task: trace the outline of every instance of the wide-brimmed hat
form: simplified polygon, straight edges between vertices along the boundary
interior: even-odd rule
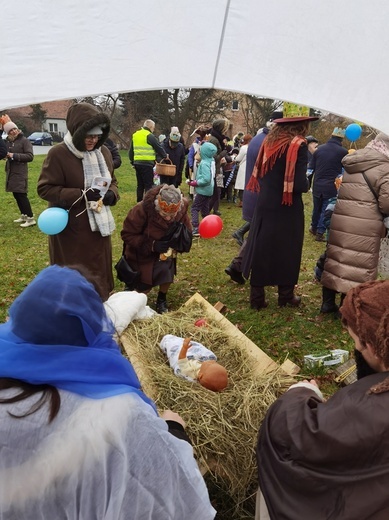
[[[315,121],[320,118],[317,116],[309,116],[310,109],[306,106],[292,103],[284,102],[283,107],[283,117],[281,118],[273,119],[273,123],[279,124],[283,124],[296,122],[311,121]]]

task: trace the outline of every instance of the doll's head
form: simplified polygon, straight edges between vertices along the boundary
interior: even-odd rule
[[[215,361],[204,361],[201,365],[197,378],[200,384],[204,387],[210,390],[215,392],[224,390],[228,384],[228,377],[226,369]]]

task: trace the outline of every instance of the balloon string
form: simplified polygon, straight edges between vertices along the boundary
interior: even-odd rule
[[[93,188],[89,188],[87,189],[81,190],[81,194],[80,197],[75,200],[67,211],[68,211],[69,213],[73,206],[83,198],[85,199],[86,206],[85,209],[76,215],[76,218],[81,215],[86,211],[87,211],[87,206],[88,200],[85,193]]]

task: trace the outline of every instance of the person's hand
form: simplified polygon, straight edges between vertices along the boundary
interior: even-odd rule
[[[12,161],[13,157],[14,154],[10,152],[7,153],[7,158],[11,159]]]
[[[198,186],[198,184],[196,180],[191,180],[193,181],[189,181],[188,184],[189,186],[196,187]]]
[[[116,201],[116,198],[114,193],[112,190],[108,190],[104,196],[103,200],[103,204],[107,206],[111,206],[115,205]]]
[[[85,192],[86,197],[88,201],[97,201],[101,199],[101,195],[99,190],[97,189],[90,189]]]
[[[162,241],[154,241],[153,248],[154,252],[160,253],[164,253],[168,251],[169,247],[169,243],[168,241],[164,241],[160,240]]]
[[[319,388],[319,386],[316,380],[314,379],[308,380],[306,379],[301,382],[308,383],[309,383],[318,388]]]
[[[170,410],[166,410],[159,416],[166,421],[174,421],[180,424],[185,428],[186,427],[186,423],[185,422],[179,414]]]

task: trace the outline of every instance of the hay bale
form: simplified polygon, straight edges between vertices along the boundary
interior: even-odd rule
[[[121,337],[125,351],[138,374],[145,392],[154,399],[159,410],[171,409],[181,415],[187,424],[187,432],[192,441],[196,457],[200,467],[204,468],[217,478],[223,480],[238,509],[247,498],[247,493],[252,493],[257,486],[257,477],[255,452],[258,430],[264,416],[269,407],[275,400],[294,380],[279,367],[275,370],[259,373],[255,362],[246,350],[240,347],[238,338],[227,333],[221,327],[219,322],[206,314],[206,308],[201,303],[194,301],[173,312],[168,313],[151,320],[132,322]],[[190,335],[215,353],[219,362],[227,369],[229,376],[229,385],[223,392],[215,393],[204,388],[197,383],[191,383],[175,375],[169,365],[166,357],[158,345],[165,334],[172,334],[182,337]],[[193,322],[207,315],[208,327],[196,327]]]

